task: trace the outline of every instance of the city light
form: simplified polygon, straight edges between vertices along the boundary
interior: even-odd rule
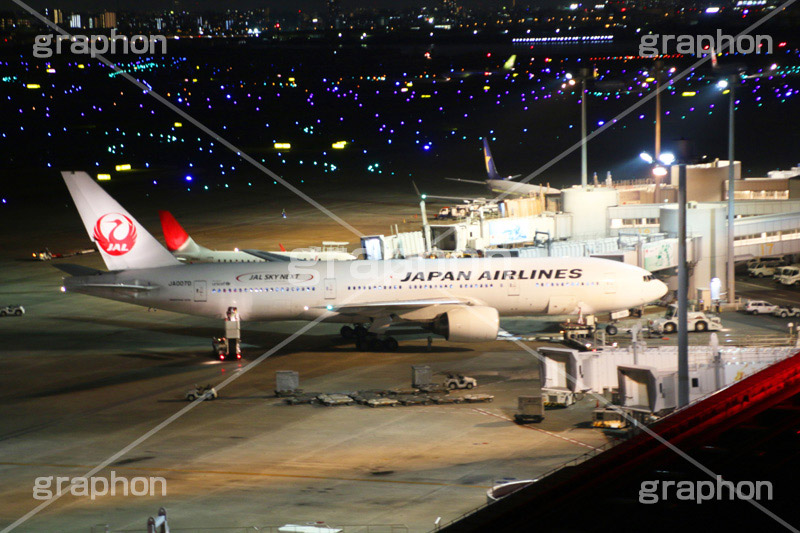
[[[278,150],[290,150],[291,148],[291,143],[283,142],[278,142],[274,143],[274,148]]]
[[[729,84],[727,80],[723,79],[721,80],[719,80],[716,85],[719,89],[725,89],[727,88]]]
[[[639,155],[640,158],[649,164],[652,164],[654,161],[653,157],[648,153],[646,152],[641,152]]]
[[[130,164],[120,164],[115,166],[115,169],[117,172],[128,171],[132,168]]]
[[[332,144],[332,148],[334,149],[341,150],[345,148],[347,144],[347,141],[337,141]]]
[[[107,181],[111,179],[111,175],[109,174],[102,173],[97,175],[97,180],[100,181]]]

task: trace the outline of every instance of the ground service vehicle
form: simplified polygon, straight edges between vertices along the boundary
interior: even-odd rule
[[[721,330],[723,326],[719,317],[708,315],[702,312],[696,311],[689,311],[687,314],[687,330],[699,332]],[[672,304],[668,307],[664,316],[654,320],[650,326],[651,330],[657,333],[675,333],[678,329],[677,304]]]
[[[37,252],[32,253],[34,260],[43,261],[47,261],[53,259],[54,255],[49,251],[50,250],[46,248]]]
[[[468,208],[465,206],[457,206],[453,207],[443,207],[440,211],[435,218],[440,220],[444,219],[448,219],[463,218],[467,216],[469,212]]]
[[[514,421],[518,424],[538,423],[544,420],[544,403],[541,396],[520,396],[518,399],[518,412],[514,416]]]
[[[19,316],[25,314],[25,308],[19,305],[7,305],[9,306],[0,307],[0,317],[10,316],[8,315]]]
[[[622,412],[616,409],[608,408],[598,408],[593,411],[592,418],[592,427],[608,429],[621,429],[629,426],[629,421]]]
[[[460,374],[448,374],[443,384],[445,388],[452,390],[459,389],[471,389],[477,386],[477,381],[473,378],[464,376]]]
[[[778,316],[782,318],[793,317],[800,315],[800,308],[791,306],[781,306],[771,313],[775,316]]]
[[[227,359],[241,359],[241,349],[238,343],[236,345],[236,354],[230,354],[230,346],[227,338],[223,337],[214,337],[212,340],[213,351],[215,356],[219,358],[219,360],[223,361]]]
[[[385,406],[389,406],[393,407],[400,403],[395,399],[383,397],[376,397],[378,398],[373,398],[366,401],[365,405],[366,405],[372,408]]]
[[[744,307],[744,311],[750,314],[772,314],[780,307],[778,306],[762,300],[749,300]]]
[[[349,395],[343,394],[335,393],[333,394],[322,394],[317,396],[317,400],[321,403],[326,406],[347,405],[354,403],[354,401]]]
[[[208,394],[206,399],[211,400],[215,400],[218,396],[217,391],[209,383],[205,386],[195,386],[195,389],[189,391],[186,395],[186,400],[190,401],[194,401],[202,396]]]

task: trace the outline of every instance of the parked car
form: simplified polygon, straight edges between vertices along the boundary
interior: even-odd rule
[[[782,284],[789,286],[800,286],[800,268],[794,264],[793,266],[783,267],[777,270],[781,273],[777,280]]]
[[[792,317],[800,315],[800,307],[788,306],[781,306],[771,313],[775,316],[778,316],[782,318]]]
[[[0,307],[0,317],[10,316],[8,315],[19,316],[25,314],[25,308],[19,305],[7,305],[9,306]]]
[[[780,306],[761,300],[749,300],[744,307],[744,311],[750,314],[771,314],[775,312]]]
[[[748,265],[748,275],[751,277],[761,278],[774,276],[776,269],[784,265],[783,260],[773,259],[768,260],[762,260]]]

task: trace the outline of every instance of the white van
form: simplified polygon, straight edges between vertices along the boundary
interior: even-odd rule
[[[762,260],[751,264],[748,268],[748,276],[753,277],[762,278],[767,277],[771,277],[774,275],[777,268],[783,265],[783,261],[776,259],[771,259],[767,260]]]
[[[780,275],[779,282],[784,285],[789,285],[800,286],[800,267],[794,265],[787,267],[782,267],[780,270]]]
[[[780,280],[784,272],[784,270],[793,268],[793,266],[783,266],[776,268],[774,273],[773,275],[773,279],[776,283],[780,283]]]

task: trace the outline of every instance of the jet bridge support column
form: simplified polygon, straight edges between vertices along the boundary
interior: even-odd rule
[[[432,249],[431,234],[431,230],[428,222],[426,210],[426,205],[424,197],[420,202],[421,215],[421,219],[423,228],[423,237],[425,246],[425,250],[426,256]]]

